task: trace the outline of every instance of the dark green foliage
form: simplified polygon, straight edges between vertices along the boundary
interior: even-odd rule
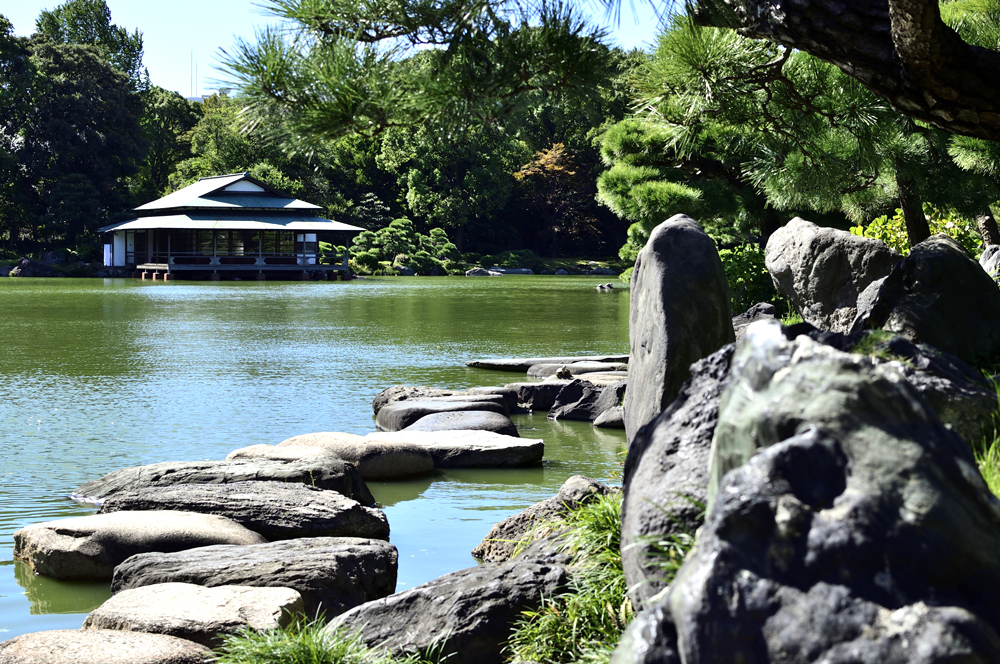
[[[396,266],[413,268],[417,273],[425,275],[438,274],[442,275],[462,269],[461,256],[454,244],[449,241],[446,232],[439,228],[432,229],[425,235],[417,232],[412,221],[401,218],[392,221],[389,225],[377,231],[364,231],[355,237],[351,255],[351,261],[356,271],[367,274],[380,273],[394,274]]]
[[[755,304],[762,302],[774,302],[779,296],[764,262],[764,251],[757,244],[743,244],[719,251],[720,256],[729,286],[732,313],[737,314],[745,311]]]

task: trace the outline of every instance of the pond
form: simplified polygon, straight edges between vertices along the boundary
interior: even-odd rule
[[[0,484],[0,640],[36,630],[78,628],[86,614],[109,597],[107,584],[59,582],[32,575],[22,564],[12,562],[13,532],[30,523],[93,513],[94,508],[69,501],[67,495],[78,485],[121,467],[171,460],[222,459],[233,449],[315,431],[340,431],[362,434],[374,431],[371,400],[381,389],[399,383],[461,388],[526,380],[523,374],[469,369],[464,361],[484,357],[607,354],[628,353],[628,289],[597,292],[598,278],[507,275],[500,278],[403,278],[338,282],[145,282],[133,280],[0,279],[0,435],[5,457]],[[625,445],[623,432],[594,429],[589,423],[548,421],[543,413],[514,417],[522,436],[545,439],[546,459],[540,467],[511,470],[454,470],[410,481],[370,483],[372,493],[385,509],[400,560],[397,591],[477,563],[470,552],[495,522],[555,493],[566,478],[577,473],[605,480],[616,474]]]

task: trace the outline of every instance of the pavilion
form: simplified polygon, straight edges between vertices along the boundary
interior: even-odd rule
[[[265,279],[269,277],[298,278],[349,278],[347,250],[341,256],[320,252],[320,242],[347,247],[352,237],[365,229],[319,217],[320,207],[292,197],[244,173],[202,178],[197,182],[159,199],[135,208],[136,218],[99,229],[105,239],[104,262],[105,266],[132,268],[136,277],[172,279],[177,277],[218,280],[223,277]]]

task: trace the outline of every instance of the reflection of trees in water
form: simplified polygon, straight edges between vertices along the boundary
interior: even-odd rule
[[[111,597],[110,585],[106,583],[60,581],[35,574],[28,565],[20,562],[14,562],[14,579],[25,590],[25,594],[31,603],[30,610],[31,615],[56,614],[85,614],[91,612]]]

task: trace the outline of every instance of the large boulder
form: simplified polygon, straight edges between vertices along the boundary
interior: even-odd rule
[[[708,471],[712,440],[718,417],[718,407],[735,346],[728,345],[691,366],[691,377],[683,386],[676,400],[656,419],[638,432],[630,444],[624,470],[621,543],[624,573],[632,602],[638,609],[667,585],[657,558],[656,542],[672,536],[690,536],[701,526],[707,501]]]
[[[631,279],[629,387],[623,400],[627,437],[631,441],[639,430],[667,408],[689,376],[690,365],[734,340],[729,292],[725,274],[714,242],[695,221],[683,215],[676,215],[655,228],[637,258]]]
[[[378,509],[363,506],[339,493],[296,483],[264,482],[240,482],[214,485],[177,485],[118,492],[104,501],[99,512],[103,514],[123,511],[178,510],[223,516],[261,535],[269,541],[306,537],[354,537],[389,539],[389,525],[384,513]]]
[[[387,404],[380,409],[376,418],[376,425],[380,431],[401,431],[426,415],[438,413],[468,411],[488,411],[507,416],[506,407],[501,396],[497,398],[500,403],[492,400],[479,400],[447,401],[442,399],[438,400],[411,400],[395,402]],[[488,397],[492,395],[479,395],[479,397]]]
[[[355,466],[364,480],[391,480],[425,474],[433,470],[434,465],[432,457],[426,450],[418,446],[404,443],[375,445],[366,441],[364,436],[334,432],[320,432],[296,436],[279,443],[277,447],[297,449],[308,448],[320,449],[333,454]]]
[[[900,254],[879,240],[857,236],[845,231],[821,226],[797,217],[771,235],[765,248],[765,264],[778,291],[789,299],[804,320],[823,330],[846,333],[851,329],[856,313],[858,297],[872,282],[886,276],[901,258]]]
[[[116,565],[135,554],[151,551],[175,551],[215,544],[253,544],[266,542],[265,538],[225,517],[187,512],[163,510],[89,515],[33,524],[14,532],[14,558],[26,563],[35,573],[58,579],[110,579]]]
[[[603,428],[625,430],[624,413],[624,409],[620,405],[603,412],[594,419],[593,426],[599,428]]]
[[[111,630],[52,630],[25,634],[0,643],[0,661],[4,664],[203,664],[213,657],[208,647],[187,640],[167,635]]]
[[[426,415],[403,429],[407,431],[431,431],[466,430],[489,431],[500,434],[515,437],[519,436],[517,429],[511,419],[505,415],[489,411],[472,410],[469,411],[434,413]]]
[[[553,596],[567,585],[568,573],[561,565],[521,558],[501,565],[486,564],[448,574],[425,584],[355,608],[334,619],[327,629],[358,633],[363,644],[385,648],[395,654],[412,653],[433,654],[452,664],[500,664],[505,661],[503,650],[515,621],[522,617],[524,611],[537,609],[544,598]]]
[[[1000,351],[1000,289],[975,260],[953,238],[938,234],[916,245],[909,255],[897,264],[883,282],[867,307],[858,311],[854,329],[883,329],[917,342],[928,344],[971,363],[997,355]]]
[[[506,387],[515,391],[517,395],[518,403],[528,411],[548,411],[553,405],[558,394],[562,388],[569,384],[570,380],[552,379],[539,382],[523,382],[506,384]]]
[[[661,600],[634,619],[613,658],[615,663],[718,661],[848,664],[988,662],[1000,662],[1000,502],[987,490],[968,445],[943,425],[891,362],[875,365],[865,357],[844,353],[802,335],[789,342],[777,326],[752,327],[737,349],[722,400],[713,444],[711,506],[696,546]]]
[[[555,401],[549,411],[547,417],[555,420],[560,419],[588,421],[594,422],[598,416],[605,412],[621,405],[626,389],[626,381],[619,381],[610,385],[596,385],[590,382],[588,376],[573,380],[558,393]]]
[[[174,582],[189,583],[209,587],[236,585],[240,586],[293,588],[302,596],[306,615],[315,616],[319,610],[331,617],[360,604],[389,595],[395,590],[397,571],[397,552],[394,546],[382,540],[320,537],[290,540],[249,546],[208,546],[176,553],[150,553],[133,556],[116,567],[111,588],[113,593],[155,584]]]
[[[369,434],[365,439],[374,443],[406,443],[420,446],[429,452],[436,468],[514,467],[540,463],[544,454],[544,442],[540,439],[532,439],[508,436],[488,431],[474,431],[454,430],[433,432],[404,430],[395,432],[382,432]]]
[[[221,645],[223,635],[234,634],[244,630],[265,631],[287,626],[303,613],[303,602],[299,593],[289,588],[266,588],[242,586],[223,586],[212,588],[186,583],[165,583],[127,590],[113,596],[86,617],[83,623],[83,629],[109,629],[170,635],[212,647]]]
[[[759,320],[777,320],[777,308],[771,303],[762,302],[752,306],[745,312],[733,316],[733,326],[736,340],[738,341],[742,336],[746,329],[750,324]]]
[[[373,411],[376,416],[383,406],[396,401],[419,400],[431,397],[458,395],[464,394],[459,390],[449,390],[435,387],[423,386],[409,386],[400,384],[385,388],[373,398]]]
[[[260,480],[264,481],[295,482],[338,492],[365,505],[372,505],[375,501],[363,480],[354,466],[333,456],[322,455],[311,458],[288,461],[261,458],[218,461],[166,462],[117,470],[99,479],[83,484],[72,493],[71,497],[78,501],[99,503],[116,492],[155,486],[167,486],[179,484],[220,484]]]
[[[598,495],[609,495],[613,490],[602,483],[581,475],[575,475],[566,480],[556,495],[546,500],[534,504],[494,525],[482,542],[472,550],[472,555],[485,561],[495,563],[504,562],[512,558],[521,540],[535,524],[557,519],[568,511],[577,507]]]

